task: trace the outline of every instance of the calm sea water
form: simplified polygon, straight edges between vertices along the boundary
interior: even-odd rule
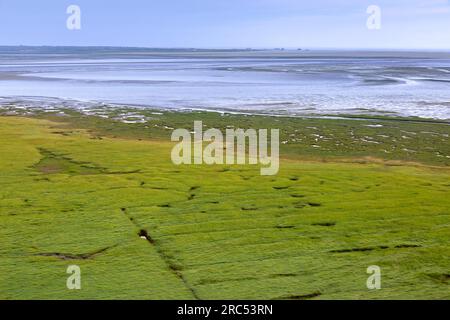
[[[112,48],[54,48],[0,47],[0,105],[13,102],[31,105],[73,104],[77,106],[99,103],[132,105],[155,108],[225,110],[229,111],[304,115],[319,114],[381,114],[423,117],[441,119],[450,119],[450,54],[425,52],[371,52],[286,50],[260,51],[156,50]]]

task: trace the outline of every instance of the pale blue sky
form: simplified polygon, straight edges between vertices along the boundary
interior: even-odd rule
[[[245,0],[43,0],[36,1],[23,0],[0,0],[0,45],[94,45],[164,47],[199,47],[204,48],[245,47],[266,48],[271,47],[342,48],[450,49],[450,4],[448,0]],[[80,5],[82,12],[82,31],[69,31],[66,27],[66,8],[71,4]],[[382,29],[375,31],[366,29],[367,7],[372,4],[379,5],[382,10]]]

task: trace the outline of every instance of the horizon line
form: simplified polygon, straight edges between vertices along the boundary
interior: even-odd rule
[[[0,48],[5,48],[7,47],[12,48],[16,47],[31,48],[112,48],[135,49],[158,50],[211,50],[215,51],[224,50],[258,51],[305,51],[320,50],[329,51],[333,50],[340,51],[350,51],[354,50],[363,51],[404,51],[428,51],[441,52],[450,51],[450,48],[406,48],[372,47],[358,47],[300,47],[302,46],[294,47],[239,47],[241,46],[233,47],[189,47],[175,46],[171,47],[143,46],[98,45],[32,45],[24,44],[18,45],[0,44]]]

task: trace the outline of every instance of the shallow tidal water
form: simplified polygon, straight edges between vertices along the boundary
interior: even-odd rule
[[[0,105],[16,104],[31,105],[72,105],[79,107],[101,104],[115,104],[167,109],[193,109],[297,115],[323,115],[366,114],[398,116],[414,116],[439,119],[450,119],[450,54],[431,52],[381,52],[282,50],[157,50],[130,48],[58,48],[0,47]]]

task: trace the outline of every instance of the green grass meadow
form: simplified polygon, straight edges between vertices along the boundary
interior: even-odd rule
[[[175,166],[170,159],[172,144],[167,138],[168,130],[116,123],[98,118],[47,119],[2,116],[0,122],[0,299],[366,299],[450,299],[450,181],[448,125],[387,121],[383,130],[363,125],[357,120],[244,120],[236,125],[256,123],[256,127],[271,127],[264,121],[282,121],[284,130],[281,137],[294,142],[283,146],[280,173],[275,176],[260,176],[260,166],[205,165]],[[382,274],[382,289],[368,290],[366,269],[372,265],[380,266]],[[71,265],[80,265],[82,290],[68,290],[66,268]],[[350,141],[344,130],[369,141],[379,133],[379,140],[397,141],[381,144]],[[226,127],[228,123],[217,115],[207,115],[204,120],[209,126]],[[183,114],[172,117],[171,127],[182,127],[191,118]],[[295,136],[299,121],[306,130]],[[316,131],[327,138],[317,142]],[[311,147],[316,142],[321,148]]]

